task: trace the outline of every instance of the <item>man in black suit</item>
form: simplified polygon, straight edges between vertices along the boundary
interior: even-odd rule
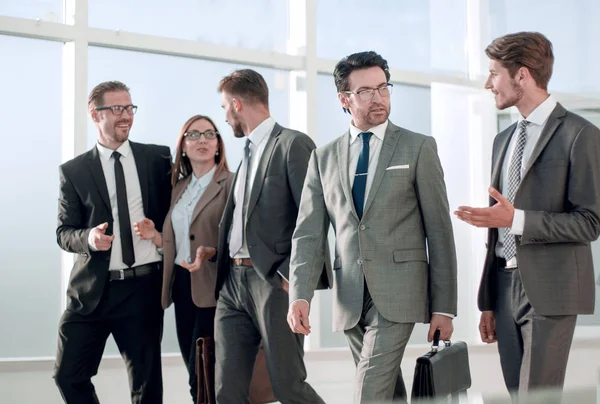
[[[68,303],[59,325],[59,338],[54,377],[65,403],[87,404],[99,402],[91,379],[97,372],[108,336],[112,334],[125,361],[129,377],[132,403],[162,403],[161,349],[163,311],[160,304],[162,259],[152,240],[142,240],[133,231],[133,224],[146,217],[152,220],[160,231],[169,206],[171,190],[169,175],[172,163],[168,147],[130,142],[128,138],[137,106],[132,104],[128,87],[119,81],[99,83],[90,93],[88,103],[90,114],[98,131],[98,144],[89,151],[61,165],[59,169],[60,182],[57,242],[65,251],[77,254],[67,290]]]

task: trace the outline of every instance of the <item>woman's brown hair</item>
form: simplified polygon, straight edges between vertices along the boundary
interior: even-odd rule
[[[218,149],[217,147],[218,154],[214,157],[217,167],[215,173],[215,177],[223,170],[229,170],[226,158],[224,142],[213,120],[207,116],[201,115],[195,115],[188,119],[182,128],[179,136],[177,142],[175,160],[171,176],[171,182],[173,186],[181,179],[185,178],[193,172],[191,163],[188,157],[183,155],[183,150],[184,134],[188,131],[190,126],[195,122],[199,120],[205,120],[209,122],[217,133]]]

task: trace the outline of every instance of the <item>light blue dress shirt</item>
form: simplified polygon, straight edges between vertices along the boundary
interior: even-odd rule
[[[189,237],[189,232],[192,220],[193,213],[196,206],[206,188],[211,181],[216,170],[216,166],[200,178],[196,178],[192,172],[192,177],[186,189],[179,200],[176,203],[171,214],[171,218],[175,239],[176,253],[175,264],[180,265],[183,260],[191,264],[191,249]]]

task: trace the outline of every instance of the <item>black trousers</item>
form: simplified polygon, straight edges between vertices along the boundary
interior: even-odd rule
[[[196,340],[201,337],[214,337],[214,329],[215,307],[199,308],[193,302],[191,294],[191,277],[188,270],[178,265],[175,265],[175,276],[172,293],[174,303],[177,337],[181,354],[188,372],[189,378],[190,393],[195,404],[197,397],[197,378],[195,366],[196,356]]]
[[[135,404],[162,404],[161,343],[162,335],[163,313],[160,302],[162,271],[157,272],[140,278],[134,278],[118,281],[108,281],[101,302],[95,311],[88,315],[83,315],[67,310],[63,314],[59,324],[58,350],[55,365],[54,375],[55,381],[65,402],[69,404],[78,404],[99,403],[91,378],[96,375],[108,337],[111,333],[126,364],[131,392],[131,401]]]

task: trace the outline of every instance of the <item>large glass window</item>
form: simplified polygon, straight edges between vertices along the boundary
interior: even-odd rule
[[[16,1],[4,1],[0,2],[0,15],[4,15],[14,17],[33,19],[38,19],[50,22],[62,22],[63,18],[63,0],[20,0]]]
[[[247,67],[233,64],[94,47],[89,48],[89,90],[102,81],[120,80],[130,87],[133,103],[139,107],[134,119],[134,123],[130,135],[131,141],[168,145],[174,154],[177,138],[182,126],[188,118],[196,114],[207,115],[214,120],[224,139],[228,162],[231,170],[235,171],[242,157],[243,149],[243,140],[234,137],[230,127],[225,121],[225,114],[221,107],[221,96],[216,89],[221,78],[234,70]],[[289,72],[265,68],[255,68],[265,79],[269,87],[271,115],[281,124],[287,127],[289,120]],[[176,340],[173,313],[170,309],[165,315],[165,333],[163,339],[163,352],[179,352]],[[87,142],[90,149],[97,141],[97,130],[89,118],[88,123]],[[117,353],[116,347],[111,343],[107,349],[107,353]]]
[[[222,45],[281,52],[286,52],[288,36],[288,2],[284,0],[257,0],[253,1],[233,0],[179,0],[175,3],[158,0],[130,0],[125,2],[117,0],[105,0],[101,1],[89,1],[89,24],[93,27],[120,30],[151,35],[206,42]]]
[[[2,331],[0,335],[0,358],[53,356],[56,351],[58,323],[61,312],[61,255],[55,237],[58,193],[58,167],[61,162],[62,75],[61,71],[62,43],[5,36],[0,36],[0,48],[2,52],[2,64],[0,80],[3,95],[0,99],[0,109],[3,117],[0,121],[0,129],[5,149],[0,164],[2,197],[0,201],[4,231],[0,232],[2,251],[0,259],[0,306],[4,308],[2,312]]]
[[[465,47],[466,31],[466,0],[405,0],[401,1],[375,0],[368,2],[357,0],[326,0],[317,2],[317,56],[329,59],[338,59],[355,52],[373,50],[381,54],[393,68],[416,71],[433,72],[466,73],[467,68]]]
[[[600,32],[597,28],[597,17],[600,13],[600,2],[593,0],[583,0],[570,3],[567,8],[562,0],[531,0],[526,2],[518,0],[487,1],[489,9],[488,20],[485,26],[489,27],[488,41],[483,44],[485,48],[493,39],[509,33],[524,31],[538,31],[546,35],[553,44],[555,59],[553,76],[550,82],[549,89],[555,91],[584,94],[594,96],[600,96],[600,79],[597,73],[597,67],[600,63],[600,52],[595,51],[600,40]],[[489,66],[482,48],[482,57],[485,61],[484,66]]]

